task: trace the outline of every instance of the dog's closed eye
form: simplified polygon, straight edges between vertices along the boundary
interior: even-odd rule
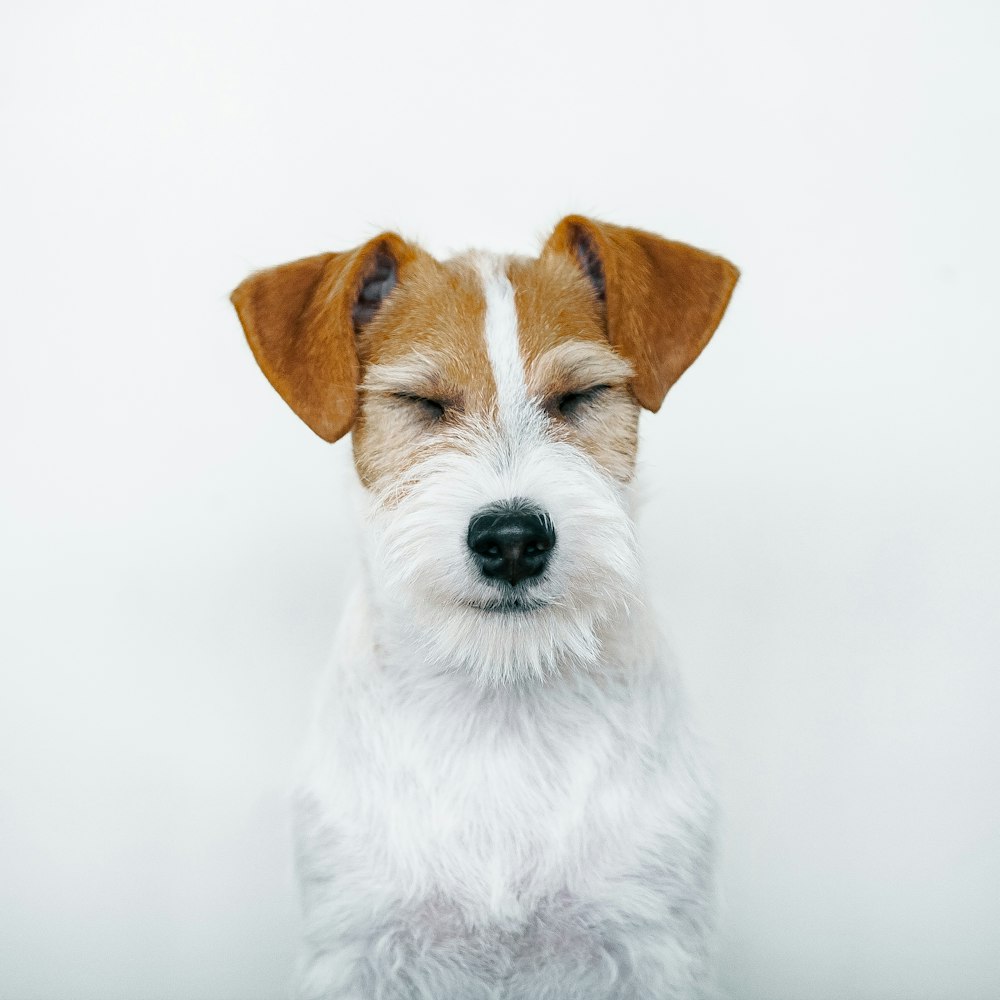
[[[393,394],[394,398],[407,404],[420,413],[423,418],[431,422],[438,422],[444,418],[448,405],[445,401],[433,399],[410,393],[399,392]]]
[[[577,390],[560,395],[554,398],[551,403],[551,408],[564,418],[571,419],[579,413],[588,405],[596,401],[613,387],[604,383],[581,390]]]

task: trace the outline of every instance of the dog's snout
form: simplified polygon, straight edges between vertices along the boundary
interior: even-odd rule
[[[509,504],[491,507],[474,515],[469,524],[467,543],[482,574],[490,579],[505,580],[512,585],[541,574],[547,565],[556,537],[551,519],[536,507],[515,501]]]

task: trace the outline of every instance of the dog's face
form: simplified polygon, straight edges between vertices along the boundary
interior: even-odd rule
[[[333,441],[352,429],[356,469],[370,499],[372,584],[381,611],[391,616],[422,663],[467,671],[486,683],[505,683],[599,663],[602,629],[621,615],[636,594],[637,558],[629,506],[640,407],[657,410],[667,390],[699,353],[722,317],[738,272],[718,257],[644,233],[570,216],[558,226],[537,260],[468,254],[443,263],[389,233],[352,252],[322,255],[253,275],[232,295],[253,351],[269,379],[299,415],[322,437]]]

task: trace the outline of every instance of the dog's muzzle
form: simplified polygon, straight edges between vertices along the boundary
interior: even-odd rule
[[[556,533],[550,517],[536,506],[524,499],[516,499],[485,508],[473,516],[469,524],[467,543],[473,558],[483,576],[491,580],[505,581],[512,586],[543,574],[556,540]]]

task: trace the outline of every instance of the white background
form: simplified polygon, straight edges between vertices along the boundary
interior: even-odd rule
[[[344,249],[392,227],[441,255],[471,245],[531,252],[558,218],[572,210],[660,232],[729,255],[744,275],[718,336],[643,430],[647,566],[704,730],[715,745],[726,817],[721,975],[735,997],[750,1000],[970,1000],[1000,996],[1000,540],[998,252],[998,6],[994,3],[352,4],[183,6],[5,4],[0,19],[0,420],[0,659],[0,996],[14,1000],[261,1000],[286,994],[297,924],[285,796],[303,726],[355,559],[346,498],[349,446],[324,446],[287,410],[256,369],[226,295],[249,270],[322,250]]]

